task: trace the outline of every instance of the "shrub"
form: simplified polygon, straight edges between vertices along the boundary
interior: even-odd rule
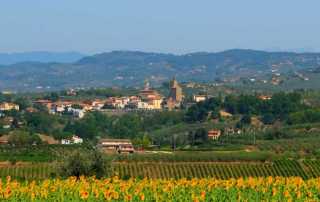
[[[60,171],[60,175],[63,177],[76,176],[79,180],[80,176],[95,176],[98,178],[100,178],[108,176],[109,169],[111,164],[110,164],[109,160],[106,159],[101,152],[95,150],[92,152],[82,152],[78,150],[72,153],[66,157],[61,165]]]
[[[11,135],[10,136],[8,140],[9,144],[17,146],[23,146],[35,144],[39,144],[41,143],[41,139],[36,135],[32,134],[27,133],[29,132],[21,131],[16,131]]]

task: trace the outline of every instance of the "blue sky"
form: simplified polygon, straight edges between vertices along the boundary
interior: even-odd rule
[[[218,51],[235,48],[244,48],[270,50],[287,50],[302,49],[320,51],[320,0],[267,0],[261,1],[255,0],[145,0],[0,0],[0,52],[14,52],[46,50],[51,51],[78,51],[86,53],[94,53],[115,50],[135,50],[161,52],[182,53],[198,51]]]

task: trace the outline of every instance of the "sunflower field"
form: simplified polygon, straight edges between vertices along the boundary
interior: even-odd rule
[[[89,178],[81,177],[79,180],[73,177],[66,179],[56,179],[37,181],[27,181],[19,182],[8,178],[0,182],[0,201],[7,201],[92,201],[90,202],[99,201],[192,201],[196,202],[205,201],[296,201],[320,201],[320,178],[316,178],[305,180],[299,177],[289,177],[245,178],[222,180],[212,178],[200,179],[181,179],[177,180],[171,179],[166,180],[152,179],[137,179],[121,180],[117,177],[109,178],[100,180],[93,178]]]

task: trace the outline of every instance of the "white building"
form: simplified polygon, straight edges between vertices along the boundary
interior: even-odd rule
[[[68,110],[71,114],[72,113],[73,116],[77,118],[83,118],[85,114],[85,110],[81,109],[68,108]]]
[[[194,95],[193,98],[194,101],[198,103],[199,102],[204,101],[208,98],[207,97],[206,95]]]
[[[74,144],[81,144],[83,143],[83,139],[75,135],[74,135],[69,139],[63,139],[61,140],[61,144],[67,145]]]
[[[72,135],[72,140],[74,144],[82,144],[83,143],[83,139],[79,137],[74,135],[73,137]]]
[[[57,113],[61,113],[65,111],[65,108],[68,107],[62,104],[60,104],[55,106],[55,110]]]
[[[62,139],[61,142],[61,144],[66,145],[67,145],[71,144],[71,140],[69,139]]]

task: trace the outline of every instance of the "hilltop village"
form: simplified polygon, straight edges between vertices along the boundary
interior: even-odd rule
[[[179,109],[183,100],[183,94],[182,89],[175,78],[170,82],[169,96],[165,97],[155,90],[152,89],[148,80],[145,81],[144,89],[140,90],[139,95],[116,97],[109,97],[105,99],[99,99],[79,101],[60,100],[55,102],[51,100],[44,100],[42,99],[34,101],[34,104],[41,105],[47,109],[50,114],[56,114],[67,113],[71,114],[75,117],[80,118],[84,117],[85,113],[91,111],[121,110],[160,110],[164,109],[169,110]],[[70,90],[70,94],[76,95],[76,92]]]

